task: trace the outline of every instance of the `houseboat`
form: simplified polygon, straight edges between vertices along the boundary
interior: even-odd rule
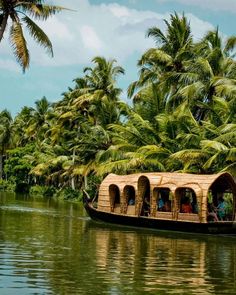
[[[93,219],[105,222],[124,225],[157,229],[189,232],[196,233],[221,234],[236,234],[236,222],[235,218],[236,196],[236,184],[233,177],[228,172],[211,175],[202,175],[179,173],[166,173],[158,172],[156,173],[144,173],[125,175],[121,175],[109,174],[100,184],[98,196],[97,200],[92,200],[85,192],[84,199],[84,206],[89,216]]]

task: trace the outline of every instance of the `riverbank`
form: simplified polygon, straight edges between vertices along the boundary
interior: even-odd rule
[[[16,183],[10,181],[4,180],[0,180],[0,192],[14,192],[21,193],[25,194],[26,193],[32,196],[38,196],[50,198],[56,198],[62,200],[67,200],[79,202],[82,200],[82,191],[73,189],[69,187],[60,188],[60,189],[56,188],[53,186],[39,186],[41,185],[30,186],[26,184],[22,183],[17,185]]]

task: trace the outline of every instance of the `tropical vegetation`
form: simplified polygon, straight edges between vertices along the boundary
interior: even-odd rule
[[[66,192],[67,199],[71,196],[77,197],[84,188],[95,195],[101,179],[109,173],[123,174],[144,171],[172,171],[209,174],[227,170],[236,176],[236,65],[235,59],[236,37],[223,38],[218,29],[206,33],[200,41],[194,41],[189,23],[186,17],[172,14],[169,21],[165,21],[166,27],[165,33],[155,26],[147,31],[147,37],[155,39],[155,46],[143,53],[138,62],[139,74],[138,79],[129,86],[127,93],[131,103],[121,99],[122,90],[118,86],[118,78],[126,72],[115,60],[108,60],[100,56],[93,58],[91,67],[86,67],[82,76],[74,79],[74,86],[67,89],[56,103],[51,103],[44,97],[35,103],[35,108],[24,107],[13,119],[8,111],[4,110],[0,113],[0,179],[7,180],[21,189],[23,184],[30,186],[32,191],[37,192],[43,191],[47,194]]]

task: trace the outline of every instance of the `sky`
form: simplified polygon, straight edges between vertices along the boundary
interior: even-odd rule
[[[0,44],[0,111],[7,108],[15,116],[23,106],[34,106],[35,101],[45,96],[50,102],[54,102],[62,98],[62,93],[74,85],[73,79],[83,76],[83,67],[92,66],[91,59],[96,56],[102,56],[108,59],[116,59],[118,64],[125,69],[126,75],[119,79],[119,87],[123,88],[122,98],[126,101],[126,90],[129,84],[137,78],[138,72],[137,61],[148,48],[155,47],[154,40],[146,37],[147,28],[156,26],[165,31],[164,19],[168,20],[171,14],[175,12],[180,14],[184,13],[190,22],[193,35],[195,40],[199,40],[206,32],[219,26],[219,30],[224,37],[236,35],[236,0],[141,0],[58,0],[52,1],[44,1],[72,9],[57,14],[45,22],[37,22],[49,37],[53,45],[54,57],[50,58],[43,49],[26,33],[27,42],[30,52],[30,68],[24,73],[17,62],[15,61],[7,32]]]

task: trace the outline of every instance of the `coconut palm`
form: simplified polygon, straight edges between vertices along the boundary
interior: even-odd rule
[[[183,168],[181,170],[185,172],[206,173],[216,173],[222,171],[228,171],[235,175],[236,173],[236,139],[235,135],[236,125],[234,124],[224,124],[218,127],[209,123],[204,123],[202,128],[203,132],[199,138],[200,140],[199,145],[194,148],[188,147],[186,145],[179,151],[175,153],[170,156],[170,161],[179,161],[182,165]]]
[[[15,134],[14,138],[14,142],[16,146],[24,146],[31,141],[31,137],[28,133],[27,131],[31,124],[33,117],[34,109],[31,107],[26,107],[26,106],[22,108],[22,109],[16,116],[13,123],[13,129]]]
[[[74,90],[71,94],[74,98],[73,104],[77,109],[83,113],[88,117],[93,118],[94,122],[94,125],[102,125],[103,127],[108,124],[117,121],[119,118],[119,113],[116,105],[119,99],[119,96],[122,90],[116,86],[116,82],[117,78],[120,74],[124,74],[124,69],[119,66],[115,66],[116,60],[107,60],[102,57],[96,57],[91,61],[96,65],[93,67],[88,67],[84,69],[85,77],[75,80],[77,84]]]
[[[3,175],[3,160],[6,155],[6,151],[8,147],[9,149],[12,139],[12,118],[10,112],[6,110],[3,110],[0,114],[0,179],[2,179]]]
[[[178,89],[178,76],[173,76],[174,73],[180,73],[185,72],[185,62],[193,57],[192,47],[193,42],[189,23],[184,15],[180,18],[176,13],[170,17],[170,22],[164,20],[167,27],[166,33],[164,33],[157,27],[150,28],[147,33],[147,37],[153,37],[156,42],[157,46],[156,48],[152,48],[146,51],[141,58],[138,64],[141,67],[139,80],[131,84],[128,90],[128,95],[131,97],[138,89],[147,87],[145,86],[153,85],[165,93],[164,100],[167,106],[171,98],[176,92]],[[171,108],[174,108],[173,104]]]
[[[25,1],[15,0],[0,0],[0,43],[5,34],[8,23],[10,25],[9,33],[10,35],[10,42],[12,46],[14,54],[18,62],[21,66],[24,72],[29,66],[30,59],[29,52],[23,29],[23,25],[27,28],[28,32],[36,41],[40,45],[46,48],[46,49],[51,56],[53,56],[53,51],[51,42],[48,37],[44,32],[33,20],[33,19],[45,21],[51,16],[65,8],[59,6],[51,5],[44,4],[44,0],[29,0]]]
[[[164,71],[169,70],[167,71],[174,70],[178,72],[182,71],[183,67],[183,62],[187,57],[191,56],[192,37],[191,32],[190,25],[183,13],[181,18],[176,13],[170,16],[170,22],[164,20],[167,27],[167,31],[165,35],[159,28],[155,27],[150,28],[147,33],[147,36],[150,37],[150,36],[154,38],[158,47],[156,50],[147,51],[143,58],[144,62],[148,61],[152,61],[153,56],[155,62],[160,62],[159,67],[163,62]],[[156,51],[156,56],[154,55]],[[154,54],[152,57],[152,52]],[[146,61],[146,57],[148,58]],[[142,64],[142,58],[141,61]]]
[[[29,137],[40,140],[44,140],[45,134],[49,128],[49,121],[48,119],[51,115],[52,110],[51,105],[46,98],[47,97],[43,97],[42,99],[36,101],[35,104],[35,108],[33,108],[31,116],[28,127],[26,130],[26,133]]]
[[[123,112],[126,111],[127,121],[122,124],[109,124],[109,130],[111,130],[112,143],[108,149],[103,151],[99,151],[96,156],[97,166],[95,169],[99,174],[105,174],[109,172],[121,173],[121,174],[134,172],[137,171],[159,171],[165,170],[163,163],[169,154],[169,151],[161,146],[161,142],[159,134],[153,124],[147,120],[141,118],[143,117],[127,106],[123,108]]]
[[[225,101],[229,101],[233,104],[236,91],[236,63],[232,57],[231,52],[234,52],[236,41],[235,37],[228,38],[224,43],[217,30],[208,32],[201,42],[195,45],[196,56],[194,60],[186,63],[186,73],[178,73],[178,77],[181,87],[179,88],[175,99],[178,98],[179,103],[180,102],[187,100],[194,115],[198,121],[205,120],[208,118],[212,120],[219,125],[223,124],[222,117],[222,111],[218,112],[221,109],[226,107]]]

